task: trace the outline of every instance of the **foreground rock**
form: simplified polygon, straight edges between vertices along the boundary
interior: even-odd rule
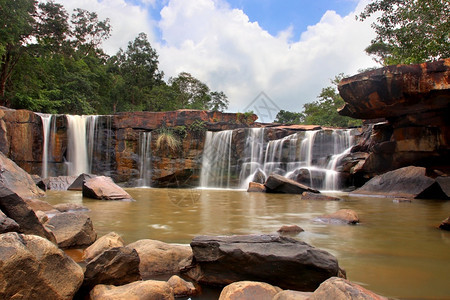
[[[108,285],[97,285],[90,293],[90,300],[121,300],[125,299],[142,300],[154,299],[163,300],[173,300],[174,296],[171,288],[168,283],[163,281],[148,280],[146,281],[139,281],[120,286]]]
[[[199,293],[199,289],[198,291],[195,286],[190,282],[184,280],[180,277],[176,275],[173,275],[167,282],[172,289],[175,297],[188,297],[193,296]]]
[[[71,248],[87,246],[95,242],[97,235],[94,230],[92,222],[88,215],[77,213],[72,213],[68,212],[58,214],[51,218],[45,225],[55,236],[58,246],[62,248]]]
[[[20,228],[18,224],[12,219],[8,217],[0,210],[0,235],[1,233],[12,232],[18,232]]]
[[[9,189],[21,197],[28,198],[32,198],[44,196],[45,194],[42,190],[37,187],[32,177],[14,162],[8,158],[0,151],[0,182]]]
[[[110,177],[102,176],[98,176],[85,180],[83,184],[82,193],[84,197],[103,200],[132,200],[132,197],[123,189],[114,183]]]
[[[280,292],[271,300],[306,300],[314,293],[310,292],[302,292],[290,290],[285,290]]]
[[[0,264],[1,268],[0,279],[0,299],[72,299],[75,293],[83,282],[83,272],[81,267],[77,264],[55,245],[46,239],[32,235],[25,235],[14,233],[8,233],[0,235]]]
[[[28,234],[32,234],[40,236],[45,238],[51,241],[56,243],[56,240],[53,234],[45,229],[43,225],[40,222],[33,210],[28,206],[24,200],[15,193],[7,188],[0,183],[0,208],[6,216],[14,220],[20,227],[20,232]]]
[[[255,182],[250,182],[248,187],[247,192],[262,192],[262,193],[266,192],[266,186],[265,188],[264,184]]]
[[[116,233],[115,232],[111,232],[101,237],[91,245],[83,251],[83,255],[82,258],[88,262],[103,252],[109,249],[117,247],[122,247],[124,246],[124,242],[122,238]]]
[[[302,195],[302,200],[311,200],[330,201],[341,201],[342,199],[335,197],[325,195],[317,193],[305,192],[303,192]]]
[[[344,224],[356,224],[360,221],[358,216],[356,212],[350,209],[341,209],[337,211],[337,212],[319,217],[315,220],[327,223]]]
[[[326,251],[318,249],[298,240],[276,235],[249,235],[245,236],[199,236],[194,238],[191,243],[196,264],[187,274],[197,282],[209,285],[224,286],[237,281],[247,280],[265,282],[282,288],[306,291],[313,291],[325,280],[333,276],[337,276],[340,269],[336,258]]]
[[[140,259],[140,263],[139,267],[141,274],[144,279],[148,278],[154,275],[171,274],[177,274],[186,267],[191,264],[192,258],[192,250],[189,246],[164,243],[160,241],[147,239],[143,239],[130,244],[127,247],[134,249],[138,252]]]
[[[219,300],[228,300],[249,299],[268,300],[272,300],[277,293],[282,290],[267,283],[262,282],[246,281],[239,281],[226,286],[222,291],[220,295]]]
[[[440,226],[439,224],[439,229],[450,231],[450,217],[447,218],[441,222]]]
[[[277,174],[271,174],[267,179],[264,185],[266,188],[266,192],[271,193],[278,193],[297,194],[301,194],[305,191],[315,193],[319,193],[319,191],[311,188],[307,186]]]
[[[435,180],[426,176],[426,168],[410,166],[391,171],[377,176],[370,180],[360,188],[350,193],[350,195],[366,194],[408,198],[414,198],[434,184]]]
[[[342,278],[332,277],[321,284],[317,290],[310,296],[309,300],[325,300],[329,299],[338,300],[359,300],[361,299],[366,300],[387,300],[387,298],[383,297],[372,292],[356,284]]]

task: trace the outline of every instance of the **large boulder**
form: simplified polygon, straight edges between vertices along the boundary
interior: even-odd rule
[[[12,232],[18,232],[20,229],[19,225],[12,219],[8,217],[0,210],[0,235],[1,233]]]
[[[332,277],[321,284],[308,299],[311,300],[326,300],[330,299],[337,300],[387,300],[387,298],[376,294],[354,283],[344,279],[335,277]]]
[[[141,274],[144,279],[149,278],[154,275],[171,274],[177,274],[186,267],[191,264],[192,258],[192,248],[186,245],[168,244],[160,241],[147,239],[143,239],[130,244],[127,247],[134,249],[138,252],[140,259],[140,263],[139,267]]]
[[[67,190],[71,190],[82,191],[84,181],[85,181],[94,177],[96,177],[96,175],[83,173],[79,175],[67,189]]]
[[[125,299],[142,300],[156,299],[161,300],[174,300],[172,289],[166,281],[147,280],[145,281],[139,281],[120,286],[108,285],[98,285],[90,291],[90,300],[121,300]]]
[[[239,281],[228,285],[223,289],[220,295],[219,300],[230,300],[249,299],[268,300],[272,300],[277,293],[282,290],[267,283],[262,282],[246,281]]]
[[[45,238],[53,242],[57,242],[53,234],[45,229],[43,225],[42,225],[34,212],[21,197],[6,187],[0,184],[0,208],[6,216],[14,220],[20,227],[20,232],[28,234],[32,234],[40,236]]]
[[[132,200],[132,197],[123,189],[114,183],[114,182],[110,177],[102,176],[98,176],[86,180],[83,182],[82,193],[84,197],[103,200]]]
[[[51,230],[55,237],[59,247],[64,248],[71,248],[87,246],[95,242],[97,235],[93,227],[92,221],[88,215],[80,213],[72,213],[68,212],[58,214],[52,217],[45,225],[49,230]]]
[[[111,232],[101,237],[97,240],[91,245],[83,251],[83,254],[82,258],[88,262],[106,250],[113,248],[119,247],[123,247],[124,246],[124,242],[122,238],[116,233],[115,232]]]
[[[285,290],[280,292],[271,300],[307,300],[312,294],[312,292],[304,292],[289,290]]]
[[[0,235],[0,264],[1,268],[0,277],[0,299],[72,299],[75,293],[81,285],[83,280],[83,269],[55,245],[46,239],[32,235],[25,235],[14,233],[6,233]]]
[[[297,194],[301,194],[306,191],[306,192],[319,193],[319,191],[297,182],[277,174],[273,174],[269,175],[269,176],[264,184],[267,193],[278,193]]]
[[[237,281],[247,280],[265,282],[287,289],[307,291],[313,291],[325,280],[333,276],[337,276],[340,270],[337,260],[334,256],[327,252],[313,247],[304,242],[277,235],[246,235],[244,236],[199,236],[194,238],[191,243],[194,255],[195,266],[187,272],[188,276],[201,283],[209,285],[224,286]]]
[[[32,198],[44,196],[45,194],[42,190],[37,187],[34,181],[30,175],[21,168],[14,162],[6,157],[1,151],[0,154],[0,183],[21,197],[26,198]]]

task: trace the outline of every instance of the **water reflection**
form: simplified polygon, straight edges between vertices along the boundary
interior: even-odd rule
[[[450,295],[447,273],[450,261],[450,252],[448,248],[450,233],[435,229],[439,222],[447,217],[450,211],[450,202],[421,201],[417,200],[410,203],[393,203],[392,199],[371,197],[365,198],[343,198],[347,201],[304,201],[297,195],[250,193],[233,190],[212,190],[142,189],[137,188],[127,190],[136,201],[132,202],[90,200],[82,197],[80,192],[65,192],[47,191],[47,200],[52,203],[71,202],[81,203],[92,209],[89,213],[99,236],[115,230],[127,243],[146,238],[178,243],[189,243],[194,236],[204,234],[219,235],[263,233],[273,233],[284,224],[296,224],[306,230],[295,237],[338,256],[339,263],[347,272],[349,279],[359,283],[374,291],[389,297],[424,299],[444,299]],[[362,222],[355,226],[332,225],[312,222],[315,217],[333,212],[342,208],[350,208],[358,213]]]

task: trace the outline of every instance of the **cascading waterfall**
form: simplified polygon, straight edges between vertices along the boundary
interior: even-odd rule
[[[151,152],[151,139],[152,137],[151,132],[141,132],[139,136],[139,146],[140,144],[139,153],[139,170],[140,174],[138,182],[138,187],[151,187],[151,157],[152,159]]]
[[[49,114],[37,113],[36,114],[40,116],[42,123],[43,129],[42,127],[43,133],[43,139],[42,160],[42,166],[41,177],[43,178],[47,178],[48,176],[48,167],[49,151],[50,139],[50,135],[52,120],[53,115]]]

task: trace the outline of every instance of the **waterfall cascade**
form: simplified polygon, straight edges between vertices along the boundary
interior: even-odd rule
[[[42,122],[43,138],[42,160],[42,166],[41,177],[43,178],[47,178],[48,176],[48,167],[50,138],[52,119],[53,115],[51,114],[46,114],[38,113],[36,114],[40,116]]]
[[[151,132],[141,132],[139,136],[139,170],[140,174],[137,186],[140,187],[150,187],[151,185],[152,166],[151,161],[152,156],[151,155],[151,141],[152,137]]]

